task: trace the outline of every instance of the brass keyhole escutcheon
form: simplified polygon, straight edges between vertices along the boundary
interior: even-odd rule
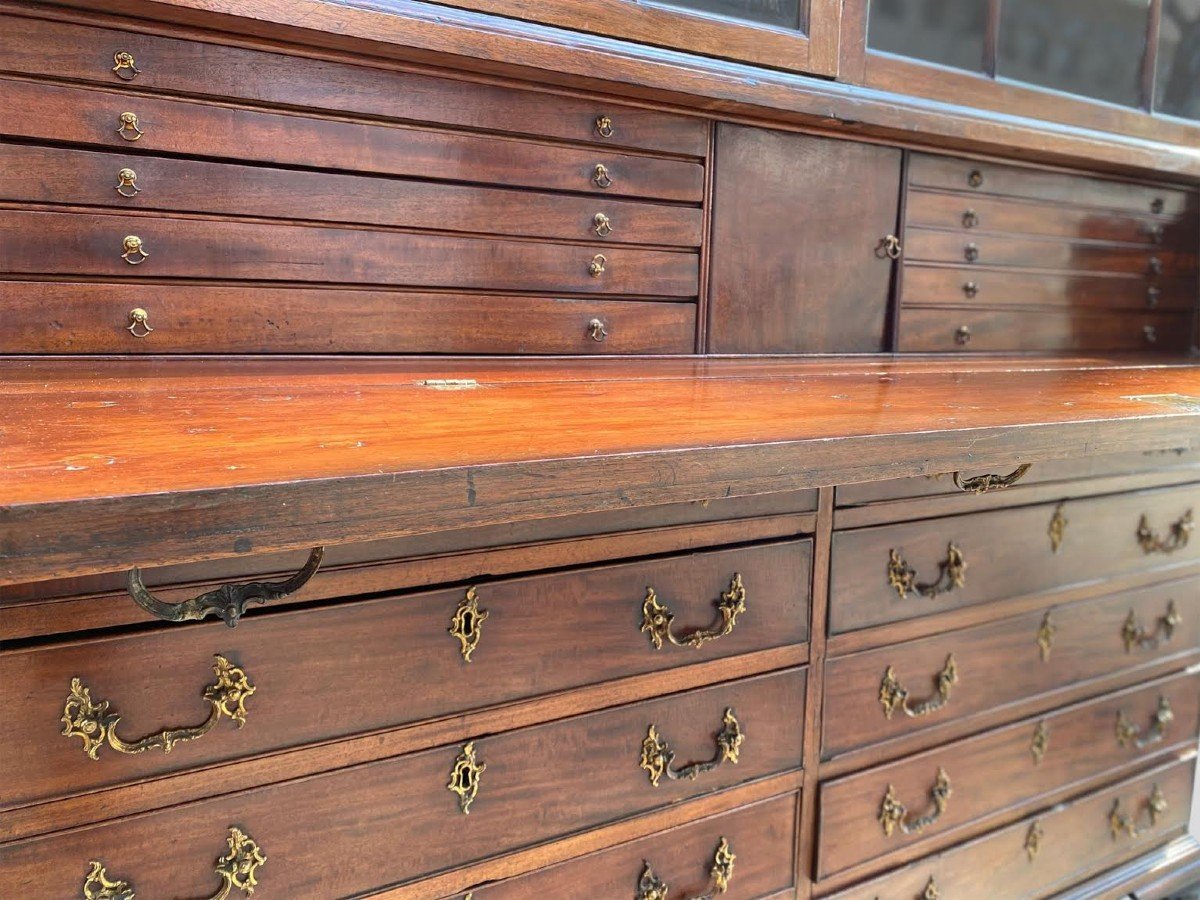
[[[978,215],[975,210],[969,209],[964,212],[962,219],[963,227],[969,229],[977,227],[980,221]]]
[[[593,218],[593,229],[596,234],[601,237],[605,237],[611,234],[613,229],[610,217],[603,213],[597,213]]]
[[[607,115],[599,115],[595,121],[595,129],[598,134],[605,138],[611,138],[615,132],[613,119]]]
[[[593,342],[601,343],[605,341],[608,335],[604,322],[600,319],[594,317],[588,324],[588,335]]]
[[[478,763],[473,742],[468,742],[461,750],[453,765],[447,789],[458,796],[461,813],[469,816],[469,809],[476,797],[480,786],[480,777],[486,769],[486,763]]]
[[[596,254],[589,264],[588,269],[590,276],[594,278],[598,278],[602,276],[606,270],[607,258],[601,254]]]
[[[136,172],[131,168],[126,167],[119,170],[117,177],[118,183],[115,188],[120,195],[127,198],[131,198],[142,191],[136,184],[137,176]]]
[[[489,615],[489,610],[479,608],[477,590],[473,585],[468,590],[454,613],[451,626],[447,631],[459,640],[461,654],[466,662],[471,663],[471,655],[477,647],[482,635],[482,627]]]
[[[144,132],[140,127],[138,116],[132,112],[122,112],[119,117],[119,125],[116,131],[117,134],[127,141],[133,142],[138,140],[143,136]]]
[[[116,51],[113,56],[114,64],[112,71],[121,79],[125,81],[132,81],[140,72],[135,63],[134,55],[126,51]]]
[[[139,265],[150,255],[144,248],[142,239],[138,236],[134,235],[129,235],[124,238],[122,242],[122,249],[121,258],[131,265]]]
[[[613,184],[613,180],[610,175],[609,171],[604,164],[597,164],[595,168],[591,179],[596,186],[602,189],[607,189]]]
[[[901,243],[898,237],[892,234],[888,234],[882,238],[876,248],[876,256],[880,258],[885,258],[895,260],[900,258],[902,251]]]
[[[129,316],[130,322],[126,329],[136,338],[145,338],[155,330],[148,322],[148,312],[142,308],[136,308],[130,311]]]

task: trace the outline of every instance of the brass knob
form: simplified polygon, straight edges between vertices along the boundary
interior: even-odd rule
[[[601,254],[597,254],[593,258],[588,267],[589,274],[594,278],[599,278],[606,271],[607,258]]]
[[[970,327],[967,325],[960,325],[955,332],[955,343],[960,346],[966,346],[970,341],[972,337]]]
[[[615,131],[613,120],[609,115],[599,115],[595,121],[595,129],[598,134],[604,138],[608,138],[612,137]]]
[[[979,169],[974,169],[968,174],[967,182],[970,187],[977,188],[983,185],[984,181],[983,173]]]
[[[1156,286],[1152,285],[1147,288],[1147,294],[1146,303],[1148,308],[1153,309],[1157,308],[1159,304],[1161,293],[1161,289]]]
[[[134,112],[122,112],[119,117],[119,126],[116,133],[126,140],[131,142],[139,140],[144,133],[140,128],[138,117]]]
[[[1145,325],[1143,328],[1143,332],[1146,343],[1153,344],[1157,342],[1157,332],[1155,327],[1151,325]]]
[[[1163,270],[1163,264],[1160,258],[1156,257],[1151,257],[1148,262],[1148,269],[1149,273],[1156,276],[1162,274]]]
[[[593,229],[598,236],[605,237],[609,235],[613,230],[610,218],[605,213],[596,213],[593,219]]]
[[[115,188],[120,195],[127,198],[132,198],[141,190],[136,184],[137,176],[136,172],[131,168],[121,168],[118,173],[118,183]]]
[[[601,343],[605,341],[608,335],[604,322],[598,318],[592,318],[588,324],[588,333],[590,338],[597,343]]]
[[[155,329],[148,324],[148,312],[142,308],[134,308],[129,314],[130,323],[126,328],[135,338],[144,338]]]
[[[979,292],[979,287],[977,283],[973,281],[969,281],[963,284],[962,288],[964,295],[968,298],[975,298]]]
[[[1160,197],[1155,197],[1150,204],[1150,209],[1152,213],[1159,214],[1163,212],[1165,207],[1165,203],[1164,199]]]
[[[133,55],[126,51],[116,51],[113,56],[114,64],[112,71],[121,79],[125,81],[132,81],[140,72],[135,63]]]
[[[970,229],[978,226],[979,222],[979,217],[975,210],[971,209],[967,209],[962,216],[962,223],[964,228]]]
[[[595,168],[591,179],[596,186],[602,189],[606,189],[612,185],[613,181],[605,164],[597,164]]]
[[[979,258],[979,247],[974,243],[967,243],[964,248],[964,257],[967,262],[976,262]]]

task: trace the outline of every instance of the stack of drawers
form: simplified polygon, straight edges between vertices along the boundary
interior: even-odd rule
[[[708,122],[626,106],[172,38],[0,14],[0,98],[9,110],[0,130],[0,291],[7,318],[0,353],[691,353],[695,348]]]
[[[1192,192],[915,153],[909,159],[905,207],[898,335],[901,351],[947,351],[1180,350],[1188,348],[1197,293],[1198,212]]]

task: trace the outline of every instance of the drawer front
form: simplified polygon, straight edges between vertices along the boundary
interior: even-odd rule
[[[695,347],[695,303],[557,298],[330,289],[295,289],[149,284],[26,282],[0,281],[0,303],[7,312],[6,328],[0,334],[0,353],[373,353],[596,354],[691,354]]]
[[[124,210],[152,210],[365,224],[407,228],[599,242],[697,247],[701,244],[702,212],[697,208],[605,198],[590,198],[379,177],[300,171],[116,153],[103,153],[0,143],[0,199],[32,203],[84,204]]]
[[[674,829],[667,834],[645,838],[510,880],[473,889],[472,900],[526,900],[531,897],[586,897],[597,898],[638,897],[642,887],[662,882],[666,897],[698,897],[716,887],[712,869],[732,872],[720,897],[732,900],[768,897],[793,886],[798,837],[796,833],[798,795],[788,795],[748,806]],[[724,868],[722,846],[736,858],[732,869]]]
[[[1191,211],[1194,216],[1196,207],[1188,200],[1193,196],[1186,191],[971,160],[912,153],[909,165],[909,185],[981,194],[1003,195],[1051,202],[1113,208],[1141,214],[1153,213],[1174,217]]]
[[[263,896],[353,896],[763,777],[796,769],[802,761],[804,671],[787,671],[475,740],[469,746],[452,746],[276,785],[6,846],[0,874],[0,895],[77,896],[92,859],[104,864],[108,877],[128,881],[139,896],[210,896],[218,885],[212,866],[232,825],[253,838],[270,861],[257,873]],[[743,733],[735,764],[728,759],[693,779],[662,777],[656,787],[639,763],[651,729],[678,754],[673,766],[719,757],[714,748],[727,715],[735,715]],[[452,779],[466,795],[477,789],[465,816],[461,799],[446,786]],[[410,701],[420,692],[402,691]]]
[[[2,805],[13,806],[125,783],[171,772],[471,711],[519,699],[754,651],[799,644],[807,639],[811,543],[800,541],[705,553],[499,582],[406,597],[394,597],[317,610],[247,616],[234,631],[217,622],[0,654],[0,699],[23,730],[6,742],[6,759],[25,774],[5,792]],[[239,668],[255,691],[244,699],[244,728],[223,713],[211,731],[164,754],[160,748],[128,756],[106,741],[63,735],[65,704],[79,712],[72,680],[77,678],[93,704],[109,701],[109,713],[122,716],[114,735],[128,745],[147,734],[197,725],[216,713],[203,692],[212,684],[232,695],[245,695],[234,672],[221,683],[212,668],[217,653]],[[641,631],[645,619],[671,615],[675,644],[660,630],[661,650],[651,640],[656,630]],[[720,603],[728,608],[729,631],[696,647],[685,645],[697,629],[725,630]],[[655,590],[655,602],[647,604],[648,586]]]
[[[24,139],[73,142],[120,150],[125,153],[160,152],[321,168],[435,179],[561,190],[604,196],[638,196],[699,203],[703,196],[703,167],[696,162],[640,156],[603,149],[580,148],[465,133],[332,120],[105,91],[63,87],[0,79],[0,97],[10,108],[39,110],[38,114],[0,125],[1,134]],[[136,124],[121,124],[124,112],[136,116]]]
[[[824,750],[829,756],[1047,693],[1061,687],[1178,657],[1186,663],[1200,646],[1200,581],[1192,579],[1061,606],[993,623],[831,659],[826,668]],[[895,701],[898,689],[910,691],[906,701]],[[938,678],[949,668],[954,672],[948,684]]]
[[[245,99],[249,101],[504,132],[548,136],[571,141],[644,149],[700,157],[707,154],[707,123],[703,120],[603,102],[326,61],[121,30],[77,25],[6,15],[0,17],[0,71],[92,82],[106,87]],[[114,72],[115,53],[130,53],[136,74],[128,67]],[[601,133],[601,118],[610,120]]]
[[[1026,804],[1045,794],[1149,757],[1174,745],[1194,746],[1200,727],[1200,677],[1183,675],[1068,708],[821,785],[818,878],[823,878],[1003,810]],[[933,797],[940,784],[951,791],[947,799]],[[905,808],[886,807],[890,798]],[[885,807],[893,813],[884,820]]]
[[[1069,501],[1060,509],[1053,503],[838,532],[833,539],[830,621],[833,634],[1011,597],[1022,596],[1193,561],[1200,558],[1200,540],[1189,540],[1194,509],[1200,506],[1200,487],[1182,487]],[[1057,549],[1053,532],[1065,517]]]
[[[0,269],[11,273],[206,278],[453,287],[505,291],[537,290],[600,294],[633,294],[680,297],[698,294],[698,256],[692,252],[643,250],[624,247],[579,246],[321,227],[168,218],[10,211],[0,221]],[[136,238],[137,249],[130,249],[128,237]]]
[[[1027,818],[1019,822],[835,895],[830,900],[876,900],[880,898],[918,898],[930,896],[929,885],[937,895],[958,900],[993,900],[998,896],[1022,897],[1045,896],[1087,876],[1151,850],[1186,827],[1190,811],[1194,762],[1177,762]],[[1152,821],[1149,808],[1152,797],[1167,804]],[[1113,829],[1114,820],[1119,826],[1129,822],[1134,830]]]

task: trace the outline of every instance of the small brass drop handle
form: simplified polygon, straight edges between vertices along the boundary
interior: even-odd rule
[[[899,259],[902,253],[902,246],[898,237],[889,233],[882,238],[876,248],[876,256],[882,259],[885,258],[893,260]]]
[[[970,327],[964,324],[959,326],[956,330],[954,336],[955,344],[959,346],[966,346],[970,343],[972,335]]]
[[[607,258],[602,254],[596,254],[589,264],[588,271],[591,277],[598,278],[602,276],[606,270]]]
[[[598,318],[592,318],[588,324],[588,335],[593,342],[601,343],[605,341],[609,334],[603,321]]]
[[[130,322],[126,329],[136,338],[140,339],[145,338],[155,330],[148,322],[148,312],[142,308],[136,308],[130,311],[129,316]]]
[[[898,800],[893,785],[889,783],[881,804],[878,818],[885,836],[889,838],[898,830],[903,834],[918,834],[937,822],[946,811],[952,792],[951,780],[943,768],[939,768],[934,784],[930,790],[931,810],[920,816],[911,817],[907,806]]]
[[[656,725],[651,724],[641,746],[640,768],[646,771],[652,785],[657,788],[665,775],[669,780],[694,779],[699,775],[711,771],[727,761],[736,766],[745,736],[732,708],[726,708],[721,728],[715,737],[716,750],[713,758],[706,761],[690,763],[678,768],[672,768],[677,753],[660,736]]]
[[[721,837],[714,853],[709,871],[710,884],[703,894],[694,896],[689,900],[712,900],[717,896],[726,892],[732,879],[736,857],[725,837]],[[635,900],[668,900],[670,886],[657,877],[648,861],[644,861],[644,867],[640,876]]]
[[[226,900],[235,890],[248,896],[253,895],[257,884],[257,869],[266,862],[266,855],[250,835],[237,826],[230,826],[226,837],[227,851],[216,859],[215,872],[222,880],[222,885],[208,900]],[[85,900],[135,900],[135,890],[129,882],[119,879],[110,879],[102,862],[93,859],[84,880],[81,897]]]
[[[968,175],[967,181],[969,186],[977,188],[983,185],[984,181],[983,173],[977,169],[973,169]]]
[[[735,573],[727,590],[721,593],[720,599],[713,602],[718,614],[713,624],[705,628],[687,631],[677,636],[672,630],[674,615],[669,608],[660,602],[653,587],[647,587],[647,594],[643,603],[641,633],[647,633],[654,648],[659,651],[667,641],[675,646],[697,648],[731,634],[736,626],[737,617],[746,611],[746,594],[741,573]]]
[[[1161,275],[1164,267],[1161,259],[1157,257],[1151,257],[1148,262],[1148,273],[1155,276]]]
[[[1024,845],[1028,859],[1031,863],[1036,859],[1039,854],[1045,836],[1045,832],[1040,820],[1035,820],[1029,827]]]
[[[1143,735],[1141,728],[1133,723],[1124,710],[1118,711],[1116,727],[1116,737],[1120,746],[1141,749],[1165,740],[1169,726],[1174,721],[1175,717],[1168,698],[1160,695],[1155,712],[1151,715],[1151,723],[1147,732]]]
[[[127,198],[131,198],[142,191],[137,185],[137,174],[135,170],[126,167],[119,170],[117,177],[118,182],[115,188],[120,195]]]
[[[132,112],[122,112],[119,116],[119,125],[117,129],[117,134],[127,141],[133,142],[138,140],[143,136],[144,132],[140,127],[138,116]]]
[[[979,292],[979,287],[977,283],[973,281],[969,281],[964,284],[962,289],[964,294],[967,298],[973,298],[977,296]]]
[[[130,53],[126,51],[116,51],[113,57],[114,64],[112,71],[121,79],[125,81],[132,81],[140,74],[140,70],[136,67],[134,56]]]
[[[1190,535],[1194,528],[1193,509],[1188,509],[1182,516],[1168,527],[1168,532],[1165,537],[1154,531],[1149,524],[1148,518],[1144,513],[1140,518],[1136,533],[1137,541],[1144,554],[1149,555],[1157,553],[1168,555],[1187,547],[1190,540]]]
[[[1151,213],[1160,214],[1164,211],[1165,205],[1164,199],[1160,197],[1155,197],[1151,202],[1150,207]]]
[[[950,700],[953,687],[958,681],[957,663],[952,653],[947,657],[943,667],[934,677],[935,692],[924,700],[911,701],[909,691],[898,678],[893,667],[888,665],[880,684],[878,698],[887,719],[892,719],[895,712],[899,709],[906,717],[915,718],[926,716],[943,708]]]
[[[595,168],[591,179],[596,186],[602,189],[606,189],[612,185],[613,181],[607,168],[604,164],[597,164]]]
[[[1157,342],[1157,331],[1155,326],[1147,324],[1143,326],[1143,336],[1147,344],[1153,344]]]
[[[1139,624],[1134,609],[1130,610],[1123,624],[1121,634],[1126,653],[1132,653],[1134,649],[1156,649],[1173,638],[1176,629],[1183,621],[1174,600],[1170,600],[1164,615],[1155,620],[1153,630]]]
[[[1155,223],[1146,227],[1145,232],[1153,244],[1163,244],[1165,232],[1163,225]]]
[[[1022,464],[1006,475],[988,474],[963,479],[959,471],[954,472],[952,476],[953,483],[959,490],[970,493],[981,494],[1007,488],[1020,481],[1029,470],[1032,464]]]
[[[1159,786],[1155,784],[1149,797],[1131,814],[1122,812],[1120,798],[1115,799],[1108,816],[1111,838],[1116,842],[1123,833],[1130,838],[1137,838],[1139,834],[1139,822],[1143,808],[1149,813],[1150,827],[1157,827],[1158,819],[1168,810],[1168,803]]]
[[[916,897],[915,900],[941,900],[941,894],[936,882],[935,877],[931,876],[921,894]]]
[[[978,245],[972,242],[965,245],[964,248],[964,257],[967,262],[975,263],[979,259],[980,253]]]
[[[964,228],[969,229],[977,227],[979,225],[980,221],[978,214],[974,209],[968,209],[963,213],[962,222]]]
[[[612,233],[613,229],[610,217],[603,213],[596,213],[593,219],[593,229],[596,234],[601,237],[606,237]]]
[[[217,654],[212,668],[217,679],[203,690],[203,698],[212,706],[208,718],[198,725],[167,729],[127,743],[115,733],[122,716],[111,709],[109,700],[93,700],[89,689],[79,677],[73,677],[61,720],[64,725],[62,736],[81,738],[84,752],[91,760],[96,760],[105,743],[117,752],[132,755],[155,749],[170,753],[176,744],[199,739],[213,729],[222,717],[229,717],[240,728],[244,726],[248,715],[244,702],[257,691],[249,680],[245,670],[232,664],[226,657]]]
[[[610,116],[601,114],[595,120],[595,129],[598,134],[605,138],[611,138],[615,132],[615,128],[613,120]]]
[[[923,583],[918,581],[916,572],[896,549],[890,549],[887,570],[887,581],[889,586],[894,589],[901,599],[905,599],[912,594],[933,598],[964,586],[967,566],[963,552],[951,541],[947,546],[946,558],[938,563],[939,571],[938,577],[934,581]]]
[[[1149,309],[1156,309],[1159,305],[1161,294],[1161,289],[1154,285],[1147,287],[1146,304]]]
[[[317,572],[323,559],[324,547],[316,547],[311,552],[305,564],[296,574],[281,582],[227,583],[214,590],[178,604],[164,602],[153,596],[144,585],[139,567],[132,568],[128,575],[128,593],[138,605],[155,617],[170,622],[199,621],[210,615],[220,616],[229,627],[235,627],[251,602],[260,604],[282,598],[302,588]]]
[[[130,235],[123,238],[121,247],[122,251],[120,258],[124,260],[131,265],[140,265],[150,254],[145,250],[143,240],[138,236],[134,235]]]

